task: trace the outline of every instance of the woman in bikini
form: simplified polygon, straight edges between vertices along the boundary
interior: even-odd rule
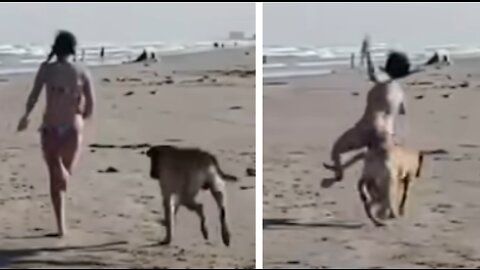
[[[79,156],[82,140],[84,121],[91,118],[94,108],[94,93],[89,76],[86,70],[74,64],[69,60],[75,55],[76,39],[72,33],[65,31],[60,31],[56,36],[52,50],[46,61],[42,63],[36,75],[33,88],[27,100],[25,113],[21,118],[18,125],[18,132],[27,129],[29,116],[35,106],[43,88],[46,88],[46,106],[40,131],[42,151],[49,171],[51,198],[58,228],[58,236],[62,237],[66,234],[65,215],[65,196],[68,182],[72,174],[72,170]],[[51,61],[54,56],[56,61]]]

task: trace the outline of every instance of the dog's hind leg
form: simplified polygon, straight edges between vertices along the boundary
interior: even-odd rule
[[[194,199],[190,201],[184,204],[189,210],[193,211],[199,216],[200,222],[200,226],[202,234],[202,235],[206,241],[209,238],[208,234],[208,230],[206,226],[206,218],[204,213],[204,209],[202,204],[197,202]]]
[[[225,184],[218,174],[217,176],[216,174],[214,183],[211,188],[211,193],[215,200],[219,210],[220,214],[221,233],[223,242],[226,246],[230,246],[230,233],[228,224],[227,220],[226,205],[226,199]]]

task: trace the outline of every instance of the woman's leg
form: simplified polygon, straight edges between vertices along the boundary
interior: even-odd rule
[[[83,138],[81,129],[77,128],[73,128],[67,132],[64,138],[62,138],[63,142],[60,153],[63,165],[68,172],[71,177],[72,171],[76,164],[79,158],[80,154],[82,139]]]
[[[42,145],[45,159],[49,171],[50,181],[50,193],[58,229],[58,233],[59,237],[63,237],[66,233],[65,216],[65,199],[67,187],[67,183],[69,174],[62,163],[59,149],[61,142],[55,133],[50,131],[42,131]]]
[[[364,135],[362,131],[356,127],[352,127],[341,135],[335,142],[332,148],[331,153],[331,158],[333,162],[333,166],[327,165],[329,164],[324,164],[324,167],[328,169],[333,169],[335,173],[335,180],[340,182],[343,178],[343,167],[341,161],[341,155],[345,153],[359,149],[366,146]]]

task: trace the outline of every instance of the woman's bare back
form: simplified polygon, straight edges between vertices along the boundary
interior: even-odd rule
[[[31,110],[37,101],[44,86],[46,89],[46,107],[44,113],[42,126],[47,127],[53,127],[69,125],[80,127],[83,118],[88,118],[92,114],[93,108],[93,92],[89,77],[84,69],[74,64],[67,62],[56,62],[42,64],[37,74],[34,85],[27,104],[27,111]]]
[[[380,83],[376,84],[369,92],[367,98],[367,104],[363,115],[359,123],[363,126],[368,126],[376,129],[387,130],[390,134],[394,134],[394,122],[397,115],[405,114],[404,92],[401,86],[396,81],[389,81],[391,82]]]

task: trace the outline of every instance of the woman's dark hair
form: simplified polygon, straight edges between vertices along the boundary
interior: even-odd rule
[[[402,52],[394,51],[393,51],[388,54],[386,65],[385,67],[385,71],[392,79],[396,79],[404,77],[410,74],[410,62],[406,54]]]
[[[70,32],[68,31],[62,30],[57,33],[57,34],[55,38],[54,43],[52,46],[52,49],[47,59],[48,63],[55,55],[57,58],[71,55],[75,55],[75,51],[77,43],[76,37]]]

